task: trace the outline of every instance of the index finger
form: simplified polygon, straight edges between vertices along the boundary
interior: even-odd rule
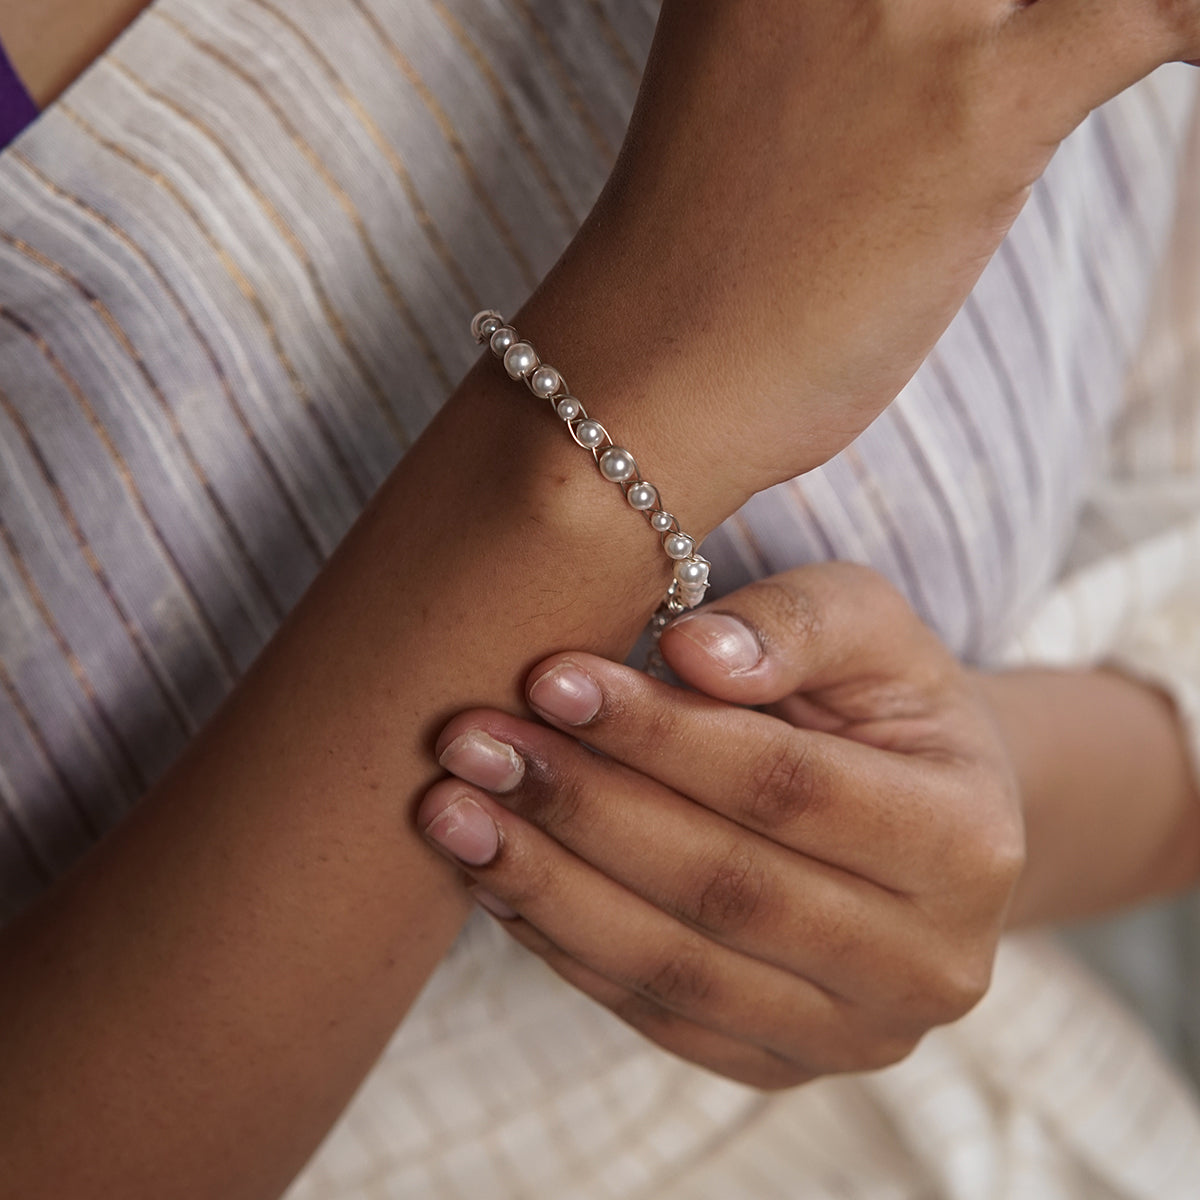
[[[581,748],[569,755],[561,748],[552,756],[559,769],[594,777],[603,764],[609,790],[619,789],[627,767],[773,843],[895,890],[914,891],[930,878],[933,867],[953,868],[955,846],[971,843],[963,835],[974,814],[951,805],[947,764],[908,757],[827,733],[794,728],[779,718],[682,690],[621,665],[579,652],[550,659],[529,690],[531,705],[550,722],[608,756],[601,760]],[[599,698],[591,715],[582,722],[562,718],[555,710],[564,690],[573,704],[590,688]],[[644,804],[633,791],[629,799],[638,812]],[[516,723],[510,718],[504,725],[506,741]],[[460,732],[454,721],[441,738]]]

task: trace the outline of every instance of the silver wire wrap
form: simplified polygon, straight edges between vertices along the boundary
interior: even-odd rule
[[[652,646],[646,668],[657,674],[663,667],[657,644],[663,630],[673,617],[700,604],[708,587],[709,562],[696,551],[696,540],[683,532],[674,516],[663,507],[657,488],[641,476],[632,454],[616,444],[602,424],[589,416],[581,402],[571,394],[562,373],[541,360],[532,346],[527,342],[494,310],[485,310],[475,315],[471,327],[477,343],[487,344],[512,379],[523,381],[534,395],[549,402],[553,413],[563,421],[572,439],[591,454],[602,476],[620,488],[629,506],[642,514],[656,534],[674,569],[674,577],[650,624]]]

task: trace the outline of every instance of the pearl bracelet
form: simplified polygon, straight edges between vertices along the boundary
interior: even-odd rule
[[[559,370],[541,361],[531,344],[521,339],[497,312],[488,309],[475,315],[471,328],[477,342],[487,344],[513,380],[523,380],[534,395],[548,401],[556,415],[564,421],[574,441],[591,453],[603,478],[620,487],[631,508],[643,514],[659,537],[665,552],[674,565],[674,578],[650,625],[655,641],[671,618],[699,604],[707,591],[710,562],[697,553],[694,539],[682,531],[675,517],[662,506],[657,488],[641,476],[632,454],[615,444],[602,424],[589,416],[580,401],[571,395]]]

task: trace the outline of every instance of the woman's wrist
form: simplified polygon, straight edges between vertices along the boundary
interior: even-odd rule
[[[682,527],[699,541],[772,480],[737,455],[720,453],[724,425],[707,414],[734,409],[741,398],[733,381],[705,375],[697,343],[676,339],[666,346],[656,334],[652,301],[614,279],[621,250],[604,236],[581,235],[545,282],[520,310],[503,318],[562,374],[567,388],[618,445],[634,455],[642,478],[653,481],[665,510],[675,515]],[[645,520],[597,470],[590,454],[575,443],[564,421],[520,380],[510,379],[500,359],[483,346],[479,360],[430,426],[427,437],[437,439],[439,458],[453,445],[455,455],[477,455],[480,461],[472,484],[487,487],[502,504],[534,512],[547,537],[605,539],[615,534],[627,554],[642,542],[662,558],[658,539]],[[669,563],[661,590],[670,580]]]
[[[979,672],[975,677],[1005,740],[1021,790],[1028,846],[1027,867],[1014,898],[1009,924],[1018,926],[1082,918],[1183,890],[1200,880],[1200,802],[1178,714],[1166,694],[1133,678],[1108,670],[1055,670],[1030,668],[992,674]]]
[[[620,445],[629,449],[684,527],[699,538],[712,531],[756,493],[821,464],[851,441],[865,422],[847,407],[844,426],[811,403],[803,347],[798,341],[783,356],[760,347],[752,313],[715,327],[706,321],[700,291],[722,285],[719,279],[702,280],[677,252],[653,246],[636,213],[615,215],[603,199],[544,282],[517,312],[503,315],[565,377],[571,390]],[[530,416],[554,426],[560,424],[522,388],[512,384]],[[689,297],[695,297],[696,321],[689,323],[677,310],[689,308]],[[492,362],[488,374],[508,384],[503,368]],[[564,430],[557,430],[569,450],[578,451]],[[765,421],[761,411],[774,405],[778,412]]]

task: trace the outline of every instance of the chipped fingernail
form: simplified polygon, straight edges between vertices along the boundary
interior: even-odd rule
[[[529,701],[534,708],[562,723],[575,726],[585,724],[594,718],[602,705],[603,697],[599,687],[591,677],[574,664],[564,663],[552,668],[533,682],[529,689]]]
[[[475,866],[487,865],[496,855],[500,844],[499,830],[490,816],[471,798],[464,796],[453,802],[433,819],[424,831],[427,836],[464,864]]]
[[[748,671],[758,665],[762,658],[762,648],[754,632],[740,620],[728,614],[705,612],[684,615],[672,622],[670,629],[689,639],[726,671],[733,673]]]
[[[501,793],[510,791],[522,781],[525,768],[523,760],[513,747],[478,729],[472,729],[456,737],[443,751],[439,757],[440,764],[458,778],[490,791]]]
[[[504,920],[510,920],[515,918],[519,915],[516,910],[498,897],[482,889],[475,889],[472,894],[475,901],[483,908],[497,918]]]

